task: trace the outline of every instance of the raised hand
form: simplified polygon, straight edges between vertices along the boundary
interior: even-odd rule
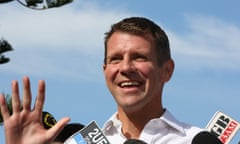
[[[47,130],[42,125],[42,112],[44,103],[45,95],[45,82],[42,80],[39,81],[38,86],[38,92],[35,103],[33,108],[31,108],[32,97],[31,94],[30,81],[28,77],[23,77],[23,98],[21,103],[19,93],[18,82],[14,80],[12,82],[12,108],[13,112],[10,116],[7,106],[5,98],[1,93],[0,98],[0,105],[2,116],[4,121],[5,137],[6,144],[47,144],[51,143],[64,127],[70,119],[66,118],[61,119],[58,123],[51,128]]]

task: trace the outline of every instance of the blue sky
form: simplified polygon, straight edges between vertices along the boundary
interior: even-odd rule
[[[36,11],[23,7],[15,1],[10,3],[0,5],[0,36],[6,39],[11,43],[15,50],[4,55],[11,58],[11,62],[0,66],[0,92],[10,93],[10,84],[13,79],[21,80],[23,76],[27,75],[31,78],[33,97],[36,93],[37,83],[39,79],[45,79],[47,88],[46,99],[44,110],[48,111],[54,115],[57,120],[65,116],[71,117],[72,122],[78,122],[86,124],[95,119],[100,127],[116,110],[116,105],[111,95],[105,85],[102,68],[103,56],[103,42],[104,32],[108,31],[111,24],[125,17],[134,16],[144,16],[150,18],[161,26],[169,36],[172,54],[176,66],[172,79],[165,85],[164,96],[163,95],[164,105],[180,120],[201,127],[205,127],[216,111],[221,110],[240,122],[239,106],[240,84],[240,23],[239,8],[240,2],[237,0],[222,1],[212,0],[192,1],[188,0],[176,1],[171,0],[165,1],[154,0],[150,1],[120,1],[110,0],[106,1],[94,0],[90,1],[76,0],[73,3],[59,8],[40,11]],[[4,135],[2,125],[0,128],[0,143],[4,143]],[[231,144],[236,144],[240,139],[240,132],[234,138]]]

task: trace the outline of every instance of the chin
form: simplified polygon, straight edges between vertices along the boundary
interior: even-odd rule
[[[129,113],[133,113],[137,112],[142,111],[143,107],[141,104],[137,103],[130,103],[132,104],[129,103],[121,106],[122,108],[125,112],[131,114]]]

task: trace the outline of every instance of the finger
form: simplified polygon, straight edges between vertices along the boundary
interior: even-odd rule
[[[65,126],[70,120],[70,118],[66,117],[62,119],[58,122],[51,128],[47,131],[47,135],[49,139],[54,140],[57,136],[62,131]]]
[[[38,87],[38,94],[35,102],[34,109],[40,116],[42,113],[44,103],[45,97],[45,81],[43,80],[39,80]]]
[[[23,77],[23,109],[29,111],[31,110],[31,104],[32,98],[31,94],[30,81],[28,77]]]
[[[10,115],[8,110],[5,98],[3,94],[0,94],[0,107],[1,113],[3,120],[7,120],[5,119],[9,118]]]
[[[12,83],[12,107],[13,113],[17,113],[20,112],[21,106],[19,94],[18,82],[15,80],[13,80]]]

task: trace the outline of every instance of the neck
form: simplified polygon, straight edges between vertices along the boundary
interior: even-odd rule
[[[157,103],[155,100],[156,105],[155,105],[152,103],[151,103],[143,108],[134,111],[128,112],[128,111],[123,109],[120,107],[118,107],[118,117],[119,119],[122,123],[122,133],[128,138],[133,138],[138,139],[141,133],[141,132],[146,124],[151,120],[155,118],[159,118],[163,113],[164,111],[162,107],[161,102],[157,101]]]

